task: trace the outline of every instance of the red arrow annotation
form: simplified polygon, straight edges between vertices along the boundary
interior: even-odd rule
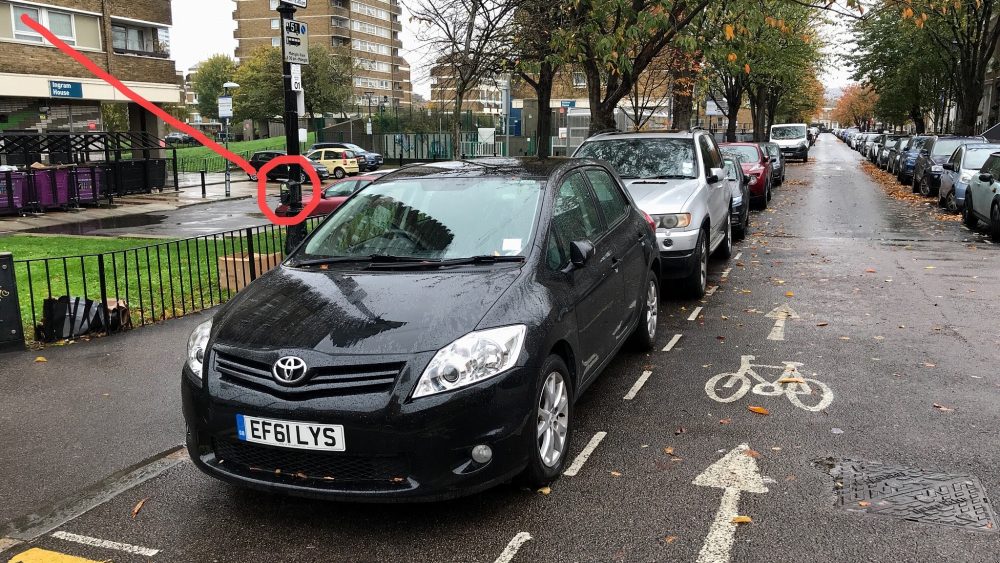
[[[174,128],[187,134],[196,139],[203,145],[231,162],[251,176],[257,176],[258,187],[257,194],[258,207],[272,223],[283,226],[290,226],[299,224],[319,206],[321,186],[319,176],[308,159],[300,155],[294,156],[286,155],[271,160],[258,171],[249,162],[208,137],[198,130],[180,121],[132,90],[111,74],[104,70],[84,55],[58,38],[48,29],[24,13],[20,21],[41,35],[50,43],[77,62],[97,77],[106,82],[131,100],[165,121]],[[289,217],[279,217],[266,204],[266,194],[267,172],[281,164],[299,164],[308,176],[313,186],[312,199],[299,214]]]

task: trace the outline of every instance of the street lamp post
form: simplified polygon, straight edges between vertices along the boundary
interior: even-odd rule
[[[375,92],[366,91],[363,94],[366,99],[368,103],[368,113],[367,132],[369,136],[369,144],[370,150],[374,150],[374,132],[372,122],[372,100]]]
[[[291,156],[298,156],[300,152],[298,133],[298,112],[297,93],[293,90],[292,75],[292,65],[288,60],[285,33],[289,21],[293,19],[296,12],[296,7],[279,1],[277,11],[280,16],[280,28],[282,32],[281,46],[283,70],[284,110],[283,118],[286,141],[286,155]],[[287,190],[288,216],[297,216],[301,214],[303,209],[302,199],[301,166],[297,164],[288,164]],[[285,251],[289,255],[305,238],[305,221],[288,226],[286,232]]]
[[[230,163],[229,159],[226,159],[225,180],[225,196],[229,197],[231,193],[231,176]],[[224,117],[224,124],[225,146],[228,152],[230,137],[230,126],[231,116]],[[229,98],[231,95],[230,91],[234,89],[239,88],[239,84],[232,82],[227,82],[223,84],[224,96]]]

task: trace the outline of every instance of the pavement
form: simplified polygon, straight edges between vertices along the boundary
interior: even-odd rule
[[[200,320],[194,316],[119,336],[45,350],[46,363],[34,363],[34,353],[4,355],[0,373],[0,561],[69,561],[66,555],[93,561],[524,561],[706,561],[773,562],[832,561],[998,561],[999,523],[988,499],[1000,491],[996,353],[1000,340],[995,324],[1000,308],[1000,247],[921,203],[891,199],[861,166],[861,157],[831,136],[823,134],[806,164],[792,164],[769,209],[752,215],[752,233],[728,262],[713,261],[709,276],[715,291],[699,302],[667,297],[661,306],[657,351],[645,355],[623,351],[576,405],[571,459],[578,470],[538,492],[507,484],[471,497],[436,504],[362,505],[305,500],[242,490],[204,476],[173,450],[183,439],[178,383],[187,331]]]

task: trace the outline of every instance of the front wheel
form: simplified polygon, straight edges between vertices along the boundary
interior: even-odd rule
[[[925,197],[929,197],[932,195],[930,186],[926,176],[920,179],[919,186],[919,190],[921,195]]]
[[[971,230],[975,230],[978,226],[978,219],[974,214],[971,194],[967,192],[964,207],[963,206],[962,214],[963,224]]]
[[[559,476],[565,466],[572,432],[572,386],[567,367],[559,356],[553,355],[547,358],[542,366],[536,386],[532,408],[536,415],[528,419],[535,422],[534,428],[529,422],[526,429],[529,462],[522,475],[522,479],[533,488],[547,485]]]
[[[657,330],[659,283],[655,273],[651,269],[647,275],[645,295],[645,301],[640,314],[639,321],[630,339],[634,347],[639,351],[649,351],[653,349]]]
[[[1000,204],[994,202],[991,209],[990,220],[990,238],[995,242],[1000,242]]]
[[[726,259],[730,258],[733,253],[733,238],[731,218],[731,211],[729,216],[726,218],[725,223],[726,229],[724,239],[715,252],[715,256],[719,258]]]
[[[948,212],[953,214],[959,211],[957,200],[953,189],[945,198],[944,206]]]
[[[708,249],[708,237],[706,231],[702,230],[699,234],[695,251],[691,258],[695,261],[695,266],[690,274],[685,278],[681,282],[684,293],[693,298],[699,299],[704,296],[707,289]]]

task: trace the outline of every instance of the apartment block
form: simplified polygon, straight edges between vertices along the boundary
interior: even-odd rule
[[[101,130],[100,103],[105,102],[128,103],[131,129],[162,133],[162,124],[157,119],[65,55],[23,23],[22,16],[26,15],[50,29],[57,37],[76,48],[103,69],[109,71],[136,92],[155,103],[177,103],[181,101],[181,87],[170,52],[169,28],[172,22],[170,2],[163,0],[60,0],[32,1],[0,0],[0,130],[71,131]]]
[[[400,0],[312,0],[306,9],[299,9],[294,18],[307,23],[310,45],[321,44],[334,48],[349,49],[359,69],[354,78],[356,104],[366,104],[369,96],[377,103],[385,99],[388,104],[409,105],[413,98],[409,63],[400,55],[402,44],[399,36],[402,29]],[[279,15],[276,11],[278,0],[237,0],[234,15],[237,25],[235,36],[238,41],[236,57],[245,56],[260,46],[280,47],[280,28]]]

